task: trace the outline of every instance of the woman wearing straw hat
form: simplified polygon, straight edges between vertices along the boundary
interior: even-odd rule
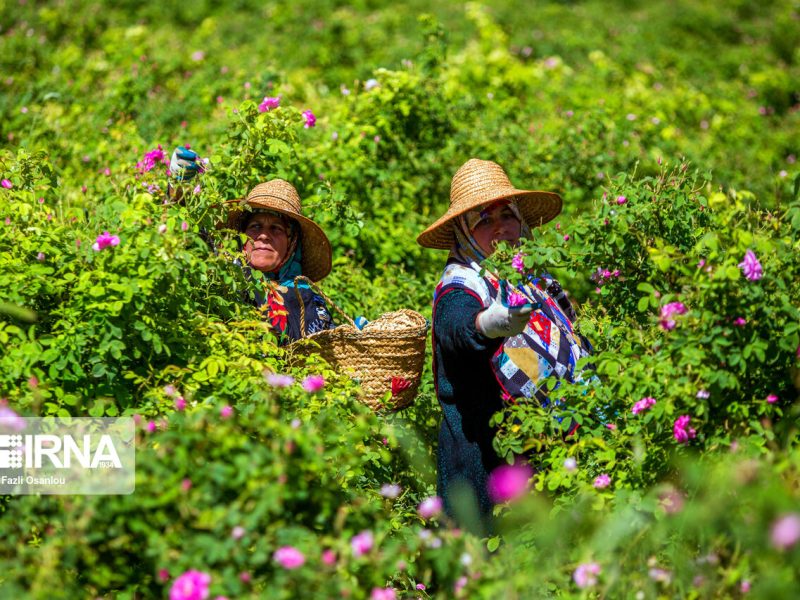
[[[333,327],[333,322],[323,299],[306,284],[295,279],[302,275],[313,281],[318,281],[330,274],[332,253],[330,242],[320,227],[310,219],[301,214],[301,201],[295,188],[285,180],[275,179],[255,186],[243,201],[235,200],[238,206],[229,211],[227,226],[245,234],[248,238],[243,249],[248,265],[246,269],[248,275],[257,281],[254,303],[262,311],[283,344],[315,332]],[[301,331],[300,311],[304,311],[305,331]],[[262,272],[263,276],[258,278],[252,276],[253,270]]]
[[[490,472],[502,463],[491,445],[495,431],[490,425],[490,417],[503,407],[503,399],[535,398],[546,403],[546,378],[551,375],[572,380],[576,361],[590,352],[587,341],[573,331],[574,310],[557,282],[548,277],[529,277],[529,284],[509,291],[508,283],[487,272],[481,275],[481,262],[494,251],[494,243],[503,240],[513,244],[531,235],[531,230],[553,219],[561,211],[561,199],[556,193],[516,189],[502,168],[492,161],[470,159],[457,172],[452,179],[449,210],[416,239],[421,246],[450,251],[443,274],[434,293],[433,320],[433,352],[435,388],[443,413],[439,437],[437,487],[448,514],[466,526],[491,527],[492,495],[487,486]]]

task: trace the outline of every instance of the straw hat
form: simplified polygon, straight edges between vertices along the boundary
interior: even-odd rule
[[[446,213],[418,236],[417,241],[423,247],[438,249],[450,249],[454,242],[453,225],[450,221],[468,211],[502,199],[514,199],[523,218],[530,228],[539,226],[551,220],[560,213],[562,205],[561,197],[553,192],[521,190],[514,187],[502,167],[493,161],[488,161],[472,158],[462,165],[453,177],[451,184],[450,205]]]
[[[243,200],[234,200],[224,203],[228,205],[237,204],[244,208],[231,208],[228,215],[227,228],[239,230],[239,226],[248,209],[268,209],[285,215],[298,223],[301,231],[302,257],[302,271],[305,276],[314,281],[318,281],[330,274],[332,263],[332,252],[330,242],[321,228],[310,219],[301,214],[301,201],[295,187],[283,179],[276,179],[256,185]]]

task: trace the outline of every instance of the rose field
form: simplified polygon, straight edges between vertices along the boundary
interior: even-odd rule
[[[799,0],[571,0],[452,2],[199,0],[179,3],[7,0],[0,10],[0,417],[133,417],[136,427],[136,488],[131,495],[0,495],[0,598],[218,599],[297,598],[399,599],[404,598],[795,598],[800,590],[800,8]],[[546,402],[510,402],[492,418],[495,451],[508,462],[489,476],[495,519],[488,529],[477,519],[450,520],[436,491],[436,458],[441,412],[434,389],[430,334],[420,388],[408,408],[373,410],[361,401],[360,383],[317,356],[282,347],[247,297],[238,236],[217,226],[226,218],[225,201],[242,197],[259,182],[282,177],[298,188],[304,212],[323,228],[333,246],[333,270],[320,286],[348,315],[372,318],[404,307],[432,317],[432,295],[448,254],[418,246],[415,237],[448,209],[451,176],[471,156],[499,162],[522,189],[555,191],[563,197],[563,212],[514,249],[502,243],[486,265],[512,282],[526,269],[555,273],[577,309],[579,330],[594,344],[586,382],[560,385]],[[203,173],[182,184],[167,171],[177,145],[188,145],[202,157]]]

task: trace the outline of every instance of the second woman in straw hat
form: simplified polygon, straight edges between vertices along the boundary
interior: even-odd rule
[[[261,309],[281,343],[287,343],[312,333],[333,327],[333,322],[323,299],[305,283],[295,280],[301,275],[318,282],[330,273],[332,252],[328,238],[319,226],[301,213],[301,202],[296,189],[285,180],[275,179],[255,186],[243,201],[236,201],[228,216],[228,227],[245,234],[248,239],[243,249],[247,262],[246,270],[252,277],[252,270],[261,272],[263,277],[253,278],[256,285],[255,305]],[[305,331],[300,328],[304,319]],[[306,318],[301,320],[301,310]]]
[[[548,276],[530,274],[529,284],[514,290],[488,272],[481,273],[481,263],[492,253],[496,242],[503,240],[513,244],[531,235],[531,230],[553,219],[561,210],[561,198],[555,193],[515,189],[499,164],[472,158],[458,170],[452,180],[449,210],[417,238],[422,247],[450,250],[443,274],[434,294],[433,321],[433,351],[435,390],[443,412],[437,459],[437,486],[447,513],[461,524],[485,535],[491,527],[492,504],[504,500],[490,473],[503,463],[492,447],[495,429],[489,425],[492,415],[503,408],[503,401],[531,397],[546,403],[547,377],[575,379],[575,364],[590,352],[589,343],[572,329],[576,314],[557,282]]]

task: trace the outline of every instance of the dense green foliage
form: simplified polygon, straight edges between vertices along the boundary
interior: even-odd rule
[[[796,162],[800,132],[800,6],[792,0],[750,1],[606,2],[487,3],[234,2],[176,4],[0,2],[0,346],[0,395],[20,415],[135,415],[140,424],[136,492],[131,496],[0,497],[0,592],[3,597],[167,597],[176,577],[194,568],[212,575],[211,597],[369,597],[388,586],[409,597],[787,597],[799,586],[800,545],[776,543],[774,529],[786,514],[798,517],[800,346],[800,175]],[[556,405],[516,404],[497,414],[496,450],[509,459],[526,452],[538,470],[527,498],[498,508],[498,534],[484,540],[418,514],[417,505],[434,492],[438,411],[428,368],[415,404],[401,413],[374,415],[357,402],[357,385],[318,361],[303,362],[277,346],[258,314],[243,302],[249,287],[234,261],[239,240],[215,227],[225,217],[224,201],[243,197],[256,182],[282,176],[297,186],[307,213],[324,227],[334,246],[334,269],[323,288],[348,314],[372,317],[403,306],[430,316],[430,299],[446,253],[421,249],[414,238],[447,207],[450,177],[472,156],[498,161],[520,188],[557,190],[564,198],[564,213],[520,249],[498,251],[488,267],[513,280],[512,256],[522,250],[527,268],[555,272],[579,308],[579,329],[595,344],[594,377],[553,390]],[[187,142],[208,160],[206,173],[168,194],[166,164],[141,167],[146,152]],[[307,562],[296,570],[283,569],[272,554],[285,545],[302,551]],[[764,277],[750,280],[740,266],[748,249],[759,258]],[[320,373],[327,380],[322,392],[305,392],[298,382]],[[266,382],[270,372],[292,374],[298,383],[282,389]],[[684,443],[675,438],[675,420],[688,415],[693,433]],[[577,567],[595,562],[601,570],[594,584],[575,576]],[[373,533],[372,548],[361,552],[350,542],[363,530]],[[669,326],[662,307],[677,301],[686,309]],[[91,247],[105,230],[120,242],[98,251]],[[384,498],[381,487],[392,482],[402,486],[398,498]],[[263,97],[280,97],[280,108],[260,112]],[[317,114],[316,127],[305,128],[301,110]],[[650,409],[631,411],[642,398],[655,399]],[[581,423],[576,435],[563,437],[571,422]],[[608,474],[608,487],[592,484]]]

